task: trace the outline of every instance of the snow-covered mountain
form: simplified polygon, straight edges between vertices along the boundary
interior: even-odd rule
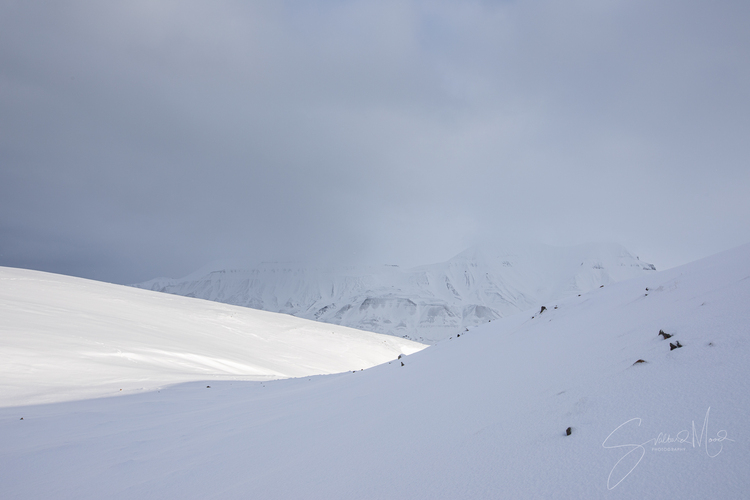
[[[159,278],[135,285],[141,288],[288,314],[309,319],[433,343],[473,326],[599,287],[654,271],[655,267],[636,258],[619,244],[588,244],[565,248],[526,243],[503,248],[480,246],[470,248],[446,262],[406,269],[396,266],[324,268],[288,263],[265,263],[251,269],[232,267],[207,268],[181,279]]]
[[[750,490],[750,390],[750,244],[679,268],[658,272],[560,300],[540,314],[538,310],[502,318],[408,356],[363,371],[263,382],[197,381],[115,397],[41,405],[18,403],[0,409],[0,498],[7,499],[249,499],[482,499],[531,498],[558,499],[707,499],[746,499]],[[24,330],[40,340],[30,344],[41,362],[16,365],[16,371],[33,372],[54,359],[47,336],[62,328],[74,342],[77,323],[89,324],[94,308],[71,315],[55,327],[56,309],[26,301],[12,308],[50,318]],[[138,324],[144,303],[125,303],[130,321],[120,332],[125,334]],[[237,331],[218,328],[210,332],[212,342],[234,341]],[[5,342],[3,363],[13,358],[19,335]],[[49,285],[39,280],[29,290],[47,294]],[[234,325],[228,315],[216,315],[217,324]],[[30,393],[42,378],[26,377]],[[185,322],[172,325],[175,336],[185,327]],[[105,325],[121,321],[101,314]],[[157,295],[134,289],[143,299]],[[50,378],[58,375],[54,369],[43,372]],[[203,303],[175,297],[181,303]],[[106,307],[106,293],[97,306]],[[168,320],[159,329],[170,329]]]
[[[135,391],[154,390],[167,384],[196,380],[220,379],[261,381],[364,369],[422,349],[426,346],[403,339],[262,311],[206,301],[155,293],[124,286],[29,270],[0,267],[0,406],[59,401],[68,399],[129,394]]]

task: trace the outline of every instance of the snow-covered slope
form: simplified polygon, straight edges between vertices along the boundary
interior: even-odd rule
[[[318,323],[289,316],[183,297],[170,296],[122,286],[41,272],[0,267],[0,406],[119,394],[152,389],[168,383],[211,379],[264,380],[357,370],[395,359],[399,354],[415,352],[425,346],[407,340]]]
[[[490,499],[494,498],[745,499],[750,487],[750,245],[696,263],[609,286],[547,304],[547,309],[503,318],[409,356],[360,372],[261,383],[249,382],[186,383],[155,392],[77,402],[0,409],[0,497],[11,499],[46,498],[305,499]],[[673,336],[666,340],[658,335],[659,329]],[[678,340],[683,347],[669,350]]]
[[[253,269],[230,267],[207,268],[182,279],[161,278],[135,285],[142,288],[288,314],[324,322],[403,337],[429,343],[444,339],[464,329],[531,308],[547,301],[574,295],[611,283],[653,272],[655,266],[640,261],[618,244],[589,244],[566,248],[526,243],[504,248],[486,246],[469,249],[446,262],[404,270],[396,266],[332,268],[314,268],[297,264],[267,263]]]

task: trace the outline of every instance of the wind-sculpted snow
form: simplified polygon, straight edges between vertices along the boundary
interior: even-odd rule
[[[169,383],[209,379],[266,380],[359,370],[383,363],[426,347],[415,342],[334,325],[328,325],[280,314],[139,290],[128,287],[33,271],[0,267],[0,406],[24,403],[58,401],[67,399],[120,394],[157,388]]]
[[[252,269],[224,268],[195,274],[183,279],[155,279],[135,286],[147,289],[288,314],[309,319],[433,343],[471,327],[538,306],[546,302],[578,294],[605,285],[653,272],[654,266],[639,260],[617,244],[594,244],[563,248],[527,244],[501,250],[485,247],[474,247],[443,263],[403,269],[396,266],[329,268],[318,268],[297,264],[266,263]]]

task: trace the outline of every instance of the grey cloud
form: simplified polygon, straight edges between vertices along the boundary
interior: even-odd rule
[[[488,234],[533,237],[558,245],[606,238],[619,241],[664,268],[750,240],[747,161],[750,118],[749,8],[745,2],[344,2],[264,2],[70,2],[43,6],[9,1],[0,10],[0,265],[18,265],[120,282],[134,282],[160,275],[180,276],[213,259],[358,261],[414,264],[445,259]]]

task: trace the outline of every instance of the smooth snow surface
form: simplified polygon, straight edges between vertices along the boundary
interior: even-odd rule
[[[415,352],[426,346],[402,339],[318,323],[289,316],[194,299],[167,295],[77,278],[26,270],[0,267],[0,406],[59,401],[150,390],[172,383],[209,379],[262,380],[335,373],[366,368]]]
[[[153,392],[84,401],[0,409],[0,497],[10,499],[48,498],[299,499],[445,499],[540,498],[583,499],[748,498],[750,479],[750,245],[697,262],[545,304],[547,309],[503,318],[404,358],[360,372],[267,382],[201,382],[186,383]],[[657,335],[660,329],[674,336],[666,341]],[[679,341],[683,347],[670,351],[669,343]]]
[[[446,339],[464,329],[523,311],[548,301],[576,295],[604,285],[652,273],[655,269],[653,265],[641,261],[620,245],[609,243],[589,244],[566,248],[529,243],[514,243],[503,247],[485,246],[472,247],[446,262],[403,270],[397,266],[317,268],[291,263],[266,263],[252,269],[220,263],[195,272],[182,279],[159,278],[133,286],[142,288],[289,314],[310,319],[432,343]]]

